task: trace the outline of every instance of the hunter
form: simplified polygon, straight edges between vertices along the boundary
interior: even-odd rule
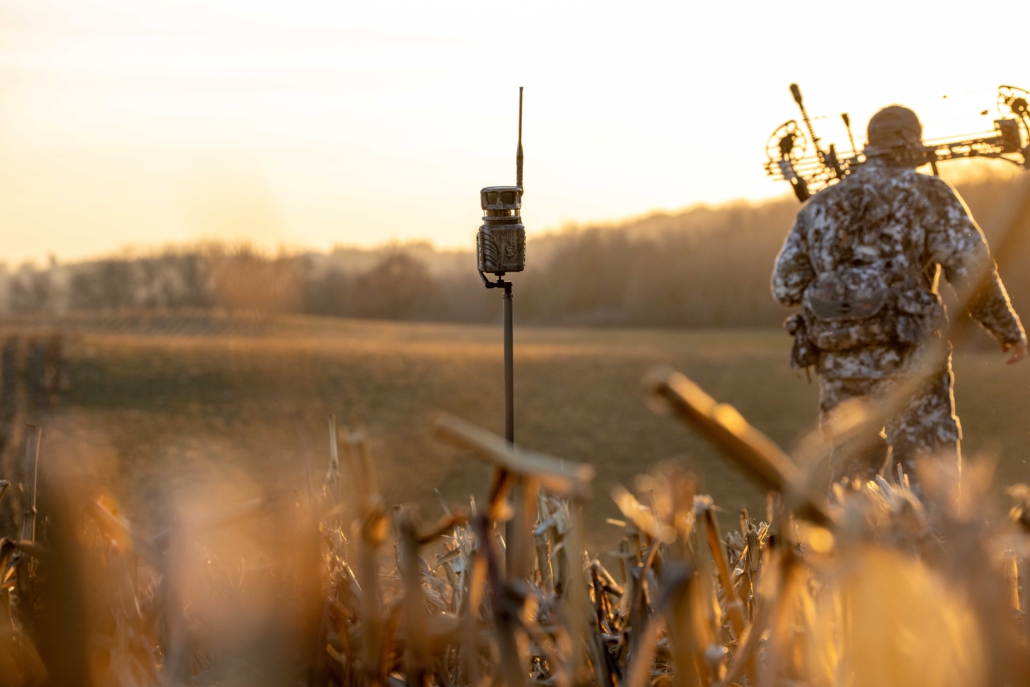
[[[925,158],[897,153],[922,150],[922,125],[913,110],[894,105],[878,111],[868,123],[866,161],[838,183],[818,192],[801,211],[779,254],[772,279],[773,296],[784,305],[801,307],[786,325],[795,338],[792,366],[816,371],[820,388],[820,425],[829,427],[835,409],[849,399],[885,400],[904,382],[926,373],[926,361],[938,350],[928,381],[906,395],[901,410],[889,417],[872,450],[838,452],[833,464],[833,480],[870,479],[883,470],[890,449],[893,460],[914,480],[916,461],[927,456],[960,466],[961,427],[954,408],[951,345],[944,338],[948,319],[938,288],[941,271],[958,294],[968,294],[968,313],[995,339],[1012,364],[1027,356],[1027,338],[991,258],[986,239],[955,190],[942,179],[915,171]]]

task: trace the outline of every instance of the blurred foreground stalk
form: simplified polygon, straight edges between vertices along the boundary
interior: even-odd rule
[[[1030,540],[1030,486],[1013,486],[1011,518],[998,517],[987,505],[988,470],[974,465],[960,477],[927,465],[920,499],[902,481],[879,480],[838,490],[831,502],[810,487],[807,472],[727,405],[718,404],[685,376],[664,369],[647,377],[648,392],[709,440],[775,497],[770,523],[740,513],[739,525],[721,532],[716,503],[697,491],[697,478],[675,465],[662,465],[611,495],[621,513],[619,545],[601,558],[587,554],[580,543],[582,512],[594,494],[594,469],[516,446],[456,417],[440,417],[436,434],[486,463],[493,471],[487,497],[462,509],[443,504],[440,518],[422,519],[413,508],[389,508],[381,495],[366,431],[330,423],[329,465],[322,490],[240,499],[231,487],[180,510],[156,536],[144,536],[124,517],[111,497],[43,471],[40,481],[54,504],[36,543],[27,535],[0,544],[0,685],[332,685],[392,687],[577,686],[610,687],[780,685],[965,687],[1024,684],[1030,669],[1026,596]],[[515,524],[518,543],[502,538],[514,490],[531,517]]]

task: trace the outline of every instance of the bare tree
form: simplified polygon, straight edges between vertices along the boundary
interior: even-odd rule
[[[390,319],[416,319],[429,308],[438,290],[436,282],[424,262],[404,252],[397,251],[386,254],[373,268],[358,276],[354,282],[354,314],[359,317],[366,317]]]
[[[25,267],[12,277],[9,284],[8,303],[11,310],[18,313],[37,312],[45,311],[51,306],[55,296],[54,284],[49,270],[38,270],[33,267]]]
[[[213,284],[217,304],[228,309],[272,313],[297,312],[303,300],[302,274],[297,258],[286,255],[271,257],[265,256],[249,246],[239,246],[226,253],[217,253],[210,256]]]
[[[138,282],[136,265],[130,260],[110,259],[78,266],[72,274],[69,284],[69,306],[73,309],[108,310],[117,310],[137,306],[137,296]]]
[[[345,271],[338,267],[332,266],[316,277],[309,278],[306,284],[305,297],[305,311],[311,314],[335,316],[354,316],[354,279]]]

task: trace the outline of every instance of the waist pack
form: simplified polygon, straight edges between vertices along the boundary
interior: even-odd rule
[[[805,291],[801,313],[809,340],[817,348],[824,351],[836,351],[891,342],[907,345],[915,344],[940,329],[944,322],[944,311],[939,298],[916,277],[889,276],[882,266],[874,264],[839,268],[831,272],[822,273]]]

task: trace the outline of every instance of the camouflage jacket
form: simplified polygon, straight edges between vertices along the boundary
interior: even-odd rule
[[[994,266],[984,237],[955,191],[943,180],[906,168],[892,167],[873,161],[862,166],[839,183],[817,193],[801,211],[777,258],[772,284],[773,296],[785,306],[800,306],[809,287],[824,273],[846,266],[877,266],[893,274],[886,276],[892,285],[901,276],[907,284],[915,284],[920,296],[938,307],[941,302],[937,288],[940,271],[960,293],[974,286],[974,281],[987,269],[989,274],[968,308],[973,318],[1001,343],[1017,343],[1025,334]],[[817,351],[816,372],[829,377],[878,378],[903,374],[916,345],[906,341],[892,340],[835,351]],[[932,327],[938,334],[946,322],[943,318]]]

